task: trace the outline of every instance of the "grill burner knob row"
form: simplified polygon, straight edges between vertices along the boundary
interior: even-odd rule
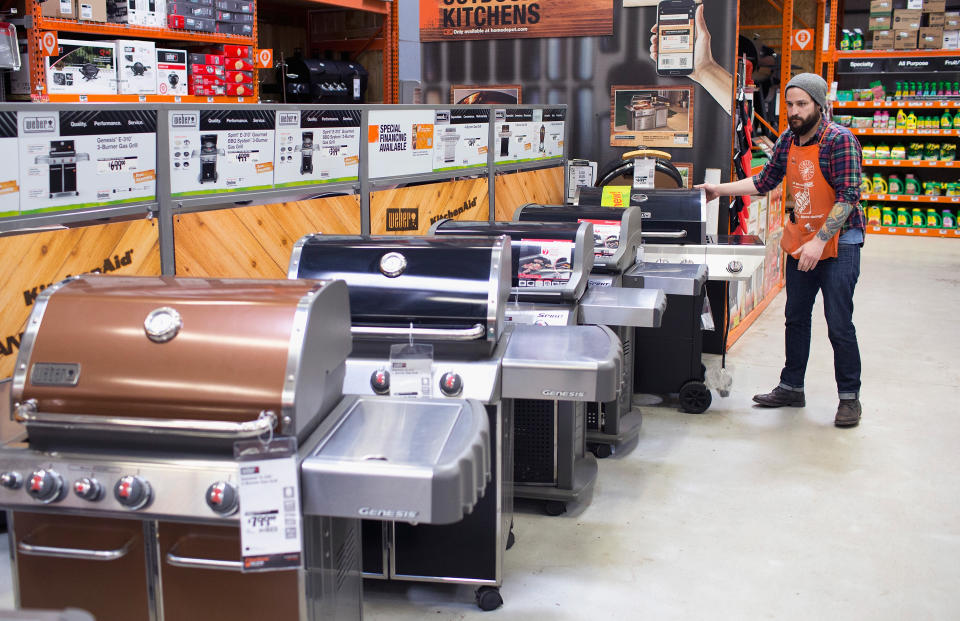
[[[206,494],[206,501],[208,506],[216,513],[223,516],[228,516],[234,513],[238,508],[238,495],[236,487],[232,484],[227,482],[219,481],[208,487]]]
[[[18,472],[14,471],[11,471],[0,474],[0,486],[10,489],[19,489],[23,483],[22,475]]]
[[[33,472],[27,484],[27,493],[35,499],[46,504],[59,500],[63,489],[63,479],[58,473],[52,470],[41,469]]]
[[[379,395],[384,395],[389,393],[390,387],[390,372],[384,369],[378,369],[371,374],[370,382],[372,390]]]
[[[440,389],[443,394],[450,397],[454,397],[462,393],[463,386],[463,382],[461,377],[456,372],[445,372],[440,379]]]
[[[74,492],[79,498],[90,501],[96,501],[100,500],[103,494],[103,488],[101,484],[97,479],[90,477],[84,477],[73,482],[73,488]]]
[[[114,487],[114,495],[117,501],[122,505],[132,510],[137,510],[142,508],[148,504],[152,497],[152,490],[150,485],[146,480],[139,476],[128,475],[119,479]]]

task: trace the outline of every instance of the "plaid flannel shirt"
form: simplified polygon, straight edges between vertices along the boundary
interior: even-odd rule
[[[859,142],[849,129],[823,119],[820,124],[815,135],[805,146],[816,143],[822,139],[819,154],[819,165],[826,179],[836,194],[836,201],[853,205],[853,209],[842,226],[840,235],[853,228],[865,229],[865,220],[863,211],[860,205],[862,152]],[[791,144],[799,145],[799,138],[788,128],[779,138],[775,146],[773,157],[753,179],[757,191],[762,194],[769,192],[778,186],[785,176],[788,163],[788,152]]]

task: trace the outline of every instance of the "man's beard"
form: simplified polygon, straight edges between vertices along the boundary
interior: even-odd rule
[[[804,136],[820,122],[821,118],[821,114],[819,110],[805,121],[798,117],[793,117],[788,119],[790,128],[796,136]]]

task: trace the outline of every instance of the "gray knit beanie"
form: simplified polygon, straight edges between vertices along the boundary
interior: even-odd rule
[[[789,81],[784,92],[792,87],[797,87],[808,93],[814,102],[820,106],[822,110],[826,109],[827,84],[821,76],[811,73],[803,73],[795,76]]]

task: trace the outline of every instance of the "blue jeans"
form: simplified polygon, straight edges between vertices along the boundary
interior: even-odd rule
[[[810,349],[812,308],[818,291],[822,291],[829,338],[833,347],[835,376],[840,399],[858,398],[861,384],[861,363],[855,328],[852,321],[854,291],[860,272],[860,244],[841,243],[838,247],[838,256],[833,259],[822,260],[809,272],[798,271],[798,260],[788,255],[786,267],[785,346],[786,361],[781,376],[781,388],[802,392]]]

